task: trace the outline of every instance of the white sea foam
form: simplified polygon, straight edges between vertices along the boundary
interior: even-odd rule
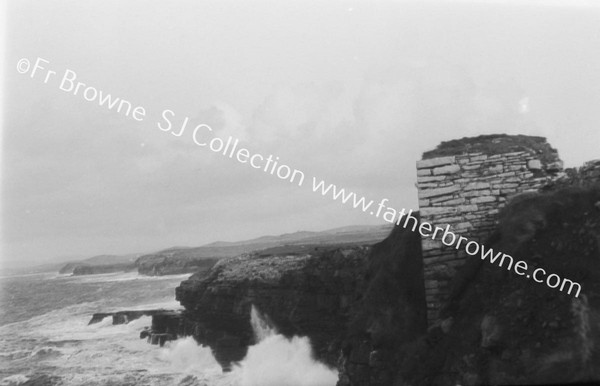
[[[337,372],[314,360],[309,339],[305,337],[295,337],[289,339],[282,335],[277,333],[276,329],[259,312],[253,305],[251,313],[251,321],[255,336],[259,340],[257,344],[249,347],[247,355],[234,369],[231,376],[236,386],[334,386],[338,380]]]
[[[163,348],[148,344],[145,339],[139,339],[140,330],[151,324],[151,317],[143,317],[122,325],[112,325],[112,317],[107,317],[98,323],[87,325],[93,313],[129,309],[178,308],[179,304],[173,300],[173,288],[181,278],[137,279],[130,274],[113,274],[93,279],[92,290],[97,286],[99,291],[90,293],[88,283],[79,282],[80,278],[66,277],[40,280],[60,280],[61,287],[45,286],[35,278],[22,288],[39,296],[40,292],[34,292],[37,285],[45,291],[57,290],[53,293],[43,293],[47,301],[56,303],[57,309],[24,320],[0,326],[0,344],[4,353],[0,358],[1,385],[16,385],[41,374],[59,376],[61,384],[84,385],[132,384],[143,386],[175,385],[184,386],[333,386],[337,379],[336,372],[313,360],[309,339],[298,337],[288,339],[278,334],[275,328],[256,310],[250,315],[258,343],[250,347],[247,356],[228,373],[223,373],[209,348],[199,345],[190,337],[167,343]],[[75,297],[62,299],[72,293]],[[87,288],[89,292],[76,292]],[[63,302],[71,305],[59,307]]]
[[[191,274],[152,276],[141,275],[134,271],[131,272],[123,272],[88,275],[78,275],[74,276],[70,275],[59,275],[54,277],[54,279],[69,280],[73,282],[86,283],[104,283],[130,281],[164,281],[173,280],[178,282],[187,279]]]
[[[0,386],[15,386],[20,385],[28,381],[29,379],[26,375],[22,374],[16,374],[3,378],[0,382]]]
[[[214,357],[209,347],[198,345],[192,337],[187,337],[171,342],[167,343],[160,353],[160,358],[169,363],[173,371],[187,374],[200,375],[204,375],[208,372],[215,374],[220,374],[222,369]]]

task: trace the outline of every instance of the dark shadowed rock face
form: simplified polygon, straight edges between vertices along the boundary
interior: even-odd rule
[[[344,248],[315,247],[311,253],[266,255],[248,254],[219,261],[210,271],[192,276],[176,289],[176,297],[186,309],[186,330],[191,332],[198,341],[211,346],[217,359],[227,368],[230,362],[240,360],[244,357],[248,345],[254,342],[250,319],[251,306],[255,305],[260,312],[266,315],[282,334],[289,336],[297,335],[308,336],[311,340],[316,357],[331,365],[335,364],[350,315],[351,306],[357,295],[367,264],[370,247],[355,246]]]
[[[479,259],[472,259],[455,281],[453,294],[443,314],[446,329],[442,325],[434,326],[422,343],[429,347],[409,353],[412,357],[404,363],[403,377],[413,384],[540,384],[600,381],[600,189],[568,189],[555,192],[524,197],[508,206],[502,216],[498,231],[492,236],[487,245],[497,250],[526,261],[530,267],[528,274],[538,267],[545,269],[548,275],[553,273],[582,284],[582,290],[579,297],[552,288]]]
[[[543,283],[538,283],[474,256],[470,257],[452,283],[452,293],[441,314],[441,321],[422,334],[417,325],[409,323],[410,307],[403,313],[393,311],[401,308],[404,290],[394,289],[392,280],[384,280],[384,286],[396,298],[377,304],[368,301],[359,303],[357,314],[365,313],[349,331],[355,336],[345,348],[341,368],[340,385],[465,385],[500,384],[504,385],[593,383],[600,381],[600,188],[572,188],[564,190],[523,196],[515,200],[503,210],[498,228],[485,245],[527,262],[530,267],[529,274],[537,267],[582,284],[580,297],[549,288]],[[382,327],[388,326],[401,325],[397,330]],[[377,331],[383,331],[381,339],[377,339]],[[373,286],[371,277],[366,288]],[[386,265],[395,271],[389,260]],[[388,340],[395,343],[386,346]]]
[[[390,385],[397,370],[395,357],[398,347],[409,344],[425,333],[427,324],[420,235],[398,225],[385,240],[373,246],[361,294],[361,298],[353,307],[353,315],[343,347],[342,355],[338,367],[340,374],[339,385]]]

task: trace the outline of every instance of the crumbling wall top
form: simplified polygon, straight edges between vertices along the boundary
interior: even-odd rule
[[[475,137],[470,137],[442,142],[433,150],[424,152],[422,160],[448,156],[465,154],[480,153],[490,155],[524,151],[531,153],[537,154],[537,158],[544,164],[551,164],[559,161],[557,150],[551,147],[544,137],[521,135],[494,134],[490,135],[482,135]]]

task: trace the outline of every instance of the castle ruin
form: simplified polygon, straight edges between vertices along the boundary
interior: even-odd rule
[[[497,226],[499,210],[514,196],[526,192],[536,192],[542,187],[564,175],[562,162],[557,153],[543,137],[498,135],[489,135],[472,138],[466,138],[441,143],[435,150],[425,153],[422,160],[417,162],[417,185],[421,220],[443,228],[448,224],[453,233],[484,244],[486,239]],[[466,253],[451,246],[446,246],[439,240],[423,237],[422,244],[428,323],[433,324],[438,320],[439,312],[449,294],[451,280],[465,261]]]

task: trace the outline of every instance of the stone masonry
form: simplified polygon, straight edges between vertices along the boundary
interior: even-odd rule
[[[417,183],[421,221],[444,228],[448,225],[453,233],[483,244],[496,225],[499,211],[514,195],[530,191],[537,191],[543,186],[562,176],[562,164],[555,150],[549,146],[544,138],[538,137],[496,135],[470,138],[443,143],[435,150],[424,154],[424,159],[417,162]],[[449,293],[450,281],[467,256],[464,250],[446,246],[439,240],[423,237],[422,244],[428,318],[429,326],[437,321],[439,310]]]

